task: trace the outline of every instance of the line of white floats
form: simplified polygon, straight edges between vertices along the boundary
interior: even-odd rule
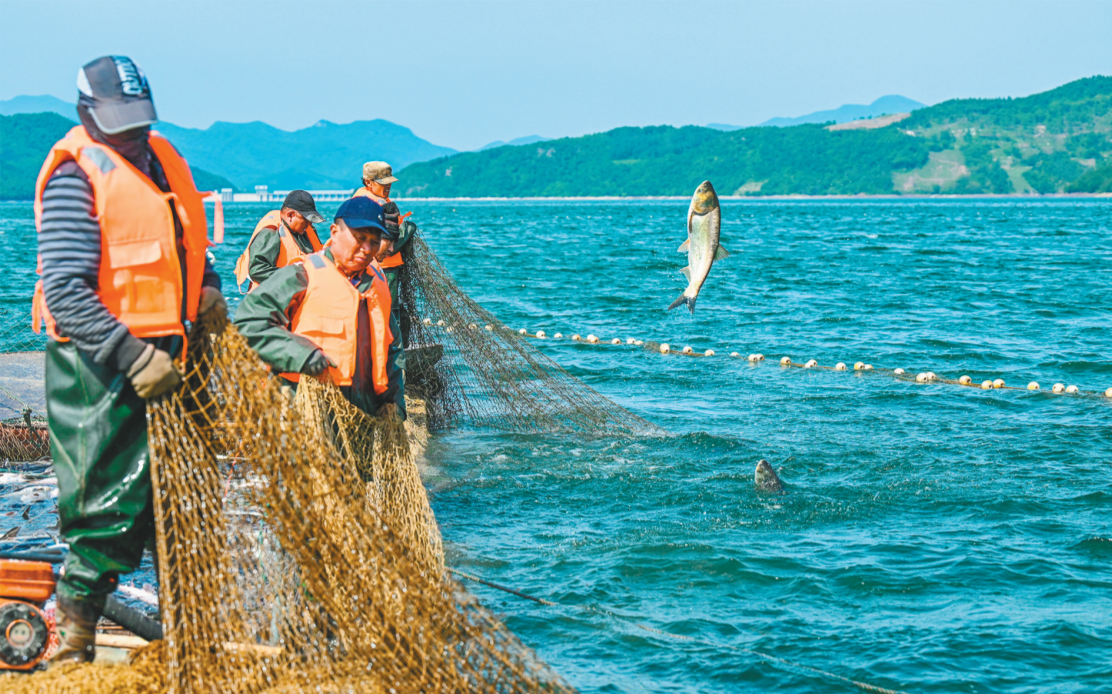
[[[1013,386],[1006,386],[1004,379],[985,380],[977,385],[969,375],[962,375],[956,380],[940,378],[933,372],[922,372],[912,376],[902,368],[877,370],[890,373],[902,380],[913,380],[918,383],[943,383],[978,388],[983,390],[1002,389],[1023,390]],[[842,361],[832,367],[820,366],[817,360],[811,359],[802,364],[793,362],[789,356],[782,356],[779,361],[780,366],[787,368],[823,369],[846,372],[850,368]],[[624,340],[618,338],[604,340],[593,334],[589,334],[584,337],[579,334],[566,335],[559,332],[552,334],[553,339],[568,339],[589,344],[599,344],[622,345]],[[657,349],[662,355],[675,354],[700,357],[711,357],[717,354],[712,348],[699,353],[688,345],[677,351],[668,343],[660,343]],[[1102,393],[1095,391],[1082,391],[1075,385],[1055,383],[1050,390],[1056,394],[1096,394],[1112,399],[1112,386]],[[505,328],[506,330],[527,338],[547,339],[548,335],[542,330],[531,332],[524,328],[517,329]],[[873,365],[857,361],[851,368],[855,371],[874,371]],[[766,359],[763,354],[753,353],[744,358],[751,364],[758,364]],[[634,346],[645,346],[645,341],[627,337],[624,344]],[[446,332],[452,332],[454,327],[439,319],[435,325],[445,328]],[[1041,390],[1040,384],[1033,381],[1026,386],[1026,390]],[[495,330],[495,325],[487,324],[482,328],[490,333]],[[730,358],[743,358],[739,352],[730,352]],[[470,330],[480,329],[477,324],[471,323],[466,327]],[[432,325],[431,319],[424,318],[423,325]]]

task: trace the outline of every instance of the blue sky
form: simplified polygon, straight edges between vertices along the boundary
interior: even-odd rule
[[[183,126],[206,127],[217,120],[237,122],[261,120],[285,129],[303,128],[323,118],[340,123],[379,117],[405,125],[432,142],[463,150],[534,133],[552,137],[597,132],[624,125],[729,123],[743,125],[899,94],[931,104],[954,97],[1020,96],[1042,91],[1080,77],[1112,73],[1112,2],[998,0],[849,2],[584,2],[537,0],[509,2],[353,2],[329,0],[89,2],[0,0],[0,100],[23,94],[51,94],[72,101],[77,67],[102,54],[130,54],[149,74],[161,118]]]

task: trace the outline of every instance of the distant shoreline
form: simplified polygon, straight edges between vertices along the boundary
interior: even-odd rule
[[[1031,195],[1001,194],[879,194],[831,195],[791,195],[745,196],[719,195],[719,200],[742,201],[859,200],[952,200],[975,199],[1029,200],[1112,199],[1112,193],[1065,193],[1061,194]],[[594,196],[572,197],[556,197],[417,197],[413,198],[399,197],[391,198],[396,201],[415,202],[448,202],[487,201],[508,202],[519,201],[523,202],[542,201],[682,201],[690,200],[690,196]]]

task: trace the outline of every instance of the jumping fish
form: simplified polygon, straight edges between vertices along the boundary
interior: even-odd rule
[[[757,488],[761,490],[774,492],[783,491],[783,484],[774,470],[767,460],[761,459],[756,466],[754,476],[754,481]]]
[[[690,204],[687,219],[688,239],[679,247],[678,252],[688,253],[688,266],[681,270],[690,283],[681,296],[669,306],[668,311],[685,303],[693,314],[697,297],[707,277],[714,262],[730,255],[720,244],[721,213],[718,198],[710,181],[705,181],[697,187]]]

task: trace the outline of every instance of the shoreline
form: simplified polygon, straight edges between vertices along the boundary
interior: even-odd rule
[[[719,195],[718,200],[743,201],[756,201],[857,200],[969,200],[982,199],[1026,201],[1033,200],[1091,200],[1112,199],[1112,193],[1064,193],[1041,195],[991,194],[864,194],[842,195],[786,195],[752,196]],[[691,196],[594,196],[524,197],[413,197],[393,197],[394,201],[417,202],[462,202],[466,201],[485,202],[519,201],[523,202],[564,201],[572,202],[643,201],[689,201]]]
[[[719,200],[760,202],[767,201],[889,200],[1010,200],[1023,201],[1056,200],[1101,200],[1112,199],[1112,193],[1058,193],[1042,195],[994,194],[869,194],[805,195],[801,194],[758,196],[718,195]],[[414,202],[542,202],[689,201],[691,196],[573,196],[471,197],[399,197],[391,198],[395,201]],[[0,203],[32,203],[33,199],[0,199]],[[265,204],[258,202],[223,202],[225,206]]]

